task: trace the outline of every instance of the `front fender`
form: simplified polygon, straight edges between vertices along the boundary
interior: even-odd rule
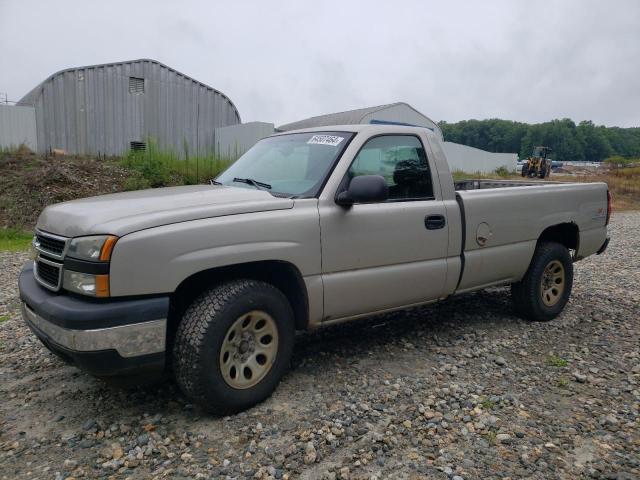
[[[110,290],[112,296],[144,295],[173,292],[182,281],[196,273],[213,268],[258,261],[277,260],[291,263],[305,276],[320,274],[320,233],[316,201],[298,201],[293,209],[232,215],[160,226],[132,233],[119,239],[113,252],[110,270]]]

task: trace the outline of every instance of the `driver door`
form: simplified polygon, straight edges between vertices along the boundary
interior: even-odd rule
[[[339,190],[346,189],[351,178],[360,175],[382,175],[388,185],[390,194],[387,200],[379,203],[355,204],[349,208],[344,208],[331,201],[319,202],[320,213],[325,321],[362,315],[435,300],[442,296],[447,272],[448,231],[445,208],[438,187],[435,195],[432,174],[433,168],[428,159],[420,139],[413,135],[385,135],[370,138],[362,147],[354,159]]]

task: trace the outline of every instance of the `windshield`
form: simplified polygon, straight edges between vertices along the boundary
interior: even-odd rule
[[[532,156],[536,157],[540,157],[545,158],[546,156],[546,152],[544,148],[542,147],[535,147],[533,152]]]
[[[346,132],[313,132],[282,135],[265,138],[252,147],[216,179],[219,183],[245,188],[264,189],[276,195],[303,197],[315,196],[321,187],[327,174],[354,134]]]

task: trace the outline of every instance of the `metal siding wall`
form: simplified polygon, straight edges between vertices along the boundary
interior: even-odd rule
[[[78,151],[87,151],[87,141],[86,134],[87,136],[86,117],[86,104],[85,100],[86,96],[86,83],[84,80],[84,71],[79,71],[75,73],[77,81],[77,88],[75,88],[76,116],[76,120],[77,138],[76,147]]]
[[[41,95],[36,102],[34,106],[36,114],[36,128],[38,151],[42,152],[46,150],[46,126],[45,117],[44,100]]]
[[[34,107],[0,105],[0,148],[18,147],[23,143],[33,151],[37,151],[36,111]]]
[[[80,68],[55,75],[43,83],[41,93],[35,102],[37,144],[41,152],[52,148],[61,148],[73,153],[120,155],[128,151],[130,141],[142,141],[152,136],[161,147],[171,149],[183,156],[185,141],[191,154],[212,154],[214,147],[213,132],[216,127],[238,124],[239,120],[231,103],[222,95],[162,65],[147,60]],[[145,78],[145,92],[141,94],[130,94],[128,90],[129,76]]]
[[[216,146],[215,153],[222,157],[234,160],[248,150],[258,141],[274,133],[274,124],[262,122],[249,122],[249,123],[227,126],[215,129],[214,135]]]
[[[53,86],[54,94],[55,95],[53,100],[55,124],[53,128],[55,132],[55,140],[59,148],[65,149],[67,148],[66,135],[65,131],[66,127],[65,104],[64,99],[64,74],[55,79]]]
[[[65,145],[67,150],[76,151],[77,146],[76,143],[76,122],[75,99],[74,76],[73,72],[67,72],[62,77],[62,86],[64,98],[63,104],[64,110],[63,116],[64,118],[63,132]]]
[[[463,171],[469,173],[493,173],[497,168],[503,167],[510,171],[515,171],[517,162],[517,154],[513,153],[496,153],[484,151],[476,148],[450,142],[442,142],[442,147],[447,159],[451,171]]]

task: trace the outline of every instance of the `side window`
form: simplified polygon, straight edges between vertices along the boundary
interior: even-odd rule
[[[356,176],[365,175],[381,175],[385,180],[389,189],[389,201],[396,201],[433,198],[432,180],[426,155],[421,142],[417,137],[408,135],[391,135],[371,138],[362,148],[352,163],[348,171],[349,181]]]

